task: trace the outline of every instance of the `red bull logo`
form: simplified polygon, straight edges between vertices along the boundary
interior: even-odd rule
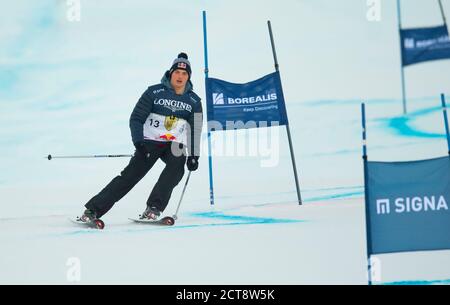
[[[158,138],[165,140],[170,141],[176,140],[176,137],[169,133],[162,135]]]

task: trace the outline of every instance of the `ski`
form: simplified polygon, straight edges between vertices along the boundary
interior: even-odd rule
[[[172,226],[175,224],[175,220],[173,217],[167,216],[157,220],[152,220],[140,219],[128,218],[132,221],[136,223],[147,224],[153,225],[168,226]]]
[[[84,222],[78,217],[75,219],[69,218],[70,221],[78,225],[90,228],[99,229],[101,230],[104,229],[105,225],[103,221],[99,219],[97,219],[92,222]]]

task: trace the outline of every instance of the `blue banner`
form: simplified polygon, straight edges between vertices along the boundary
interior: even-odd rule
[[[450,58],[450,42],[448,32],[446,25],[441,26],[424,28],[406,29],[400,30],[401,43],[402,49],[402,65],[405,66],[421,62],[442,59]]]
[[[261,127],[266,127],[276,125],[287,125],[288,123],[284,99],[279,72],[275,72],[251,82],[243,84],[236,84],[213,78],[206,78],[206,93],[208,122],[215,121],[221,124],[223,130],[230,129],[241,129]]]
[[[403,162],[367,162],[366,179],[366,220],[368,224],[368,254],[375,254],[410,251],[450,249],[450,157],[446,157],[419,161]]]

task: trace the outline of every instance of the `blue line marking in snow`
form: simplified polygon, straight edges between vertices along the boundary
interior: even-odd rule
[[[228,226],[244,225],[267,224],[298,223],[307,221],[304,220],[286,219],[277,218],[255,217],[250,216],[228,215],[218,212],[202,212],[200,213],[192,213],[189,215],[196,217],[208,218],[224,220],[228,222],[220,223],[194,224],[187,225],[165,226],[147,226],[144,228],[145,225],[131,229],[121,230],[120,231],[114,230],[110,231],[106,230],[100,230],[89,228],[58,234],[58,236],[73,236],[93,234],[102,234],[133,233],[151,231],[181,229]]]
[[[437,111],[441,111],[443,107],[433,107],[416,111],[411,113],[406,116],[401,116],[390,118],[381,119],[375,121],[380,121],[384,123],[388,128],[393,129],[396,134],[403,136],[410,137],[433,138],[444,138],[445,134],[429,132],[419,130],[411,126],[411,121],[421,116]]]
[[[309,202],[320,201],[336,199],[343,198],[350,198],[359,197],[364,195],[364,191],[354,191],[356,192],[351,192],[336,194],[326,195],[309,198],[304,200],[303,202]]]
[[[360,105],[362,101],[359,99],[325,99],[321,100],[311,100],[305,101],[301,103],[290,103],[290,107],[293,106],[301,106],[318,107],[331,105],[329,106],[355,105]],[[394,99],[390,98],[386,98],[382,99],[371,99],[366,102],[371,105],[378,105],[386,104],[393,105],[391,104],[401,103],[401,100]],[[436,96],[428,96],[430,97],[411,98],[407,99],[410,101],[419,102],[427,102],[436,100]]]
[[[382,283],[382,285],[446,285],[450,284],[450,279],[447,279],[443,280],[432,280],[428,281],[424,280],[408,281],[404,281],[392,282]]]
[[[303,193],[306,192],[325,191],[336,190],[344,190],[357,189],[361,189],[365,186],[359,185],[355,186],[344,186],[330,187],[311,189],[307,189],[302,191]],[[290,191],[290,193],[294,193],[296,191]]]
[[[302,191],[306,196],[304,196],[303,203],[311,203],[319,201],[324,201],[336,199],[355,198],[362,198],[364,195],[364,186],[345,186],[341,187],[332,187],[311,189],[307,189]],[[274,201],[258,203],[253,203],[249,205],[243,205],[246,207],[250,206],[253,207],[261,207],[271,205],[288,203],[292,203],[292,200],[287,200],[283,201]],[[251,197],[256,196],[256,194],[251,194],[249,195],[224,195],[220,196],[217,198],[227,199],[234,198],[242,201],[242,198]],[[278,192],[273,194],[295,194],[295,191],[288,191],[286,192]],[[319,195],[313,196],[308,196],[307,193],[314,193]],[[330,192],[335,191],[334,194]]]
[[[196,224],[177,225],[172,227],[151,227],[127,229],[119,232],[128,233],[133,233],[147,231],[152,231],[172,229],[200,228],[207,227],[231,226],[240,225],[269,224],[296,223],[307,222],[307,220],[286,219],[280,218],[258,217],[251,216],[233,215],[225,214],[222,212],[209,211],[207,212],[199,212],[191,213],[190,216],[204,218],[223,220],[228,222],[218,223]],[[326,191],[332,191],[349,190],[345,192],[338,193],[313,197],[305,199],[304,202],[322,201],[343,198],[354,198],[364,195],[363,186],[351,186],[349,187],[336,187],[326,188],[307,190],[307,192]],[[73,236],[91,234],[107,234],[109,230],[101,230],[86,228],[57,235]],[[265,203],[263,204],[257,204],[253,207],[258,207],[275,203]],[[109,233],[117,233],[117,231],[115,230]]]
[[[195,224],[185,225],[178,225],[171,227],[150,227],[135,229],[127,229],[119,232],[124,233],[132,233],[148,231],[152,231],[172,229],[200,228],[207,227],[231,226],[240,225],[269,224],[296,223],[307,222],[307,220],[284,219],[280,218],[256,217],[252,216],[230,215],[225,214],[221,212],[208,211],[210,212],[201,212],[191,213],[189,216],[205,218],[218,219],[228,221],[221,223]],[[363,190],[357,190],[364,188],[361,186],[353,186],[349,187],[340,187],[317,189],[322,191],[327,190],[349,190],[348,192],[338,193],[313,197],[305,199],[304,202],[309,202],[329,200],[340,198],[355,198],[363,195]],[[57,235],[73,236],[91,234],[98,234],[117,233],[116,229],[113,231],[85,228],[87,229],[78,230]],[[267,203],[263,204],[259,204],[253,206],[258,207],[274,203]],[[316,189],[308,191],[318,191]]]
[[[288,223],[303,222],[299,220],[285,219],[272,218],[258,217],[247,216],[231,215],[226,215],[220,212],[203,212],[201,213],[192,213],[189,215],[193,216],[198,217],[218,219],[232,221],[237,224],[263,224],[284,223]],[[221,224],[216,224],[219,225]]]
[[[63,235],[71,236],[72,235],[79,235],[90,234],[97,233],[98,234],[104,231],[96,229],[90,228],[85,228],[85,229],[69,232],[62,234]]]
[[[382,121],[389,129],[393,130],[396,134],[407,137],[432,138],[444,138],[446,134],[422,131],[416,128],[411,125],[412,121],[419,117],[432,113],[436,111],[441,111],[443,107],[437,106],[419,110],[409,113],[405,116],[400,116],[381,119],[377,119],[374,121]],[[317,106],[338,105],[340,106],[344,104],[360,104],[361,100],[320,100],[318,101],[311,101],[304,103],[304,105],[316,107]],[[370,104],[385,104],[387,103],[392,104],[396,100],[388,99],[376,99],[370,100]],[[419,102],[424,102],[436,100],[435,97],[416,98],[415,100]],[[335,153],[341,154],[352,153],[354,150],[342,150]]]

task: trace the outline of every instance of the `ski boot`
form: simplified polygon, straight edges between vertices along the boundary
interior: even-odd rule
[[[89,209],[86,209],[81,217],[78,217],[77,221],[79,221],[83,223],[85,223],[90,226],[99,229],[103,229],[105,225],[103,221],[97,218],[96,213],[93,211]]]
[[[161,212],[155,207],[150,207],[148,205],[146,209],[140,217],[141,220],[149,220],[156,221],[161,214]]]

